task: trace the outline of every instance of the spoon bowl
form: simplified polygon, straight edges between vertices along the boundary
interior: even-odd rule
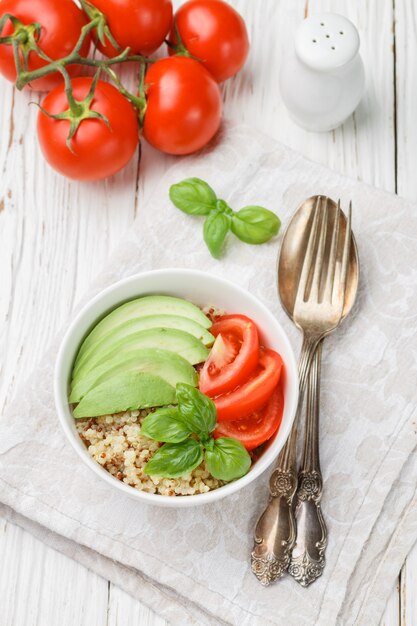
[[[278,291],[281,303],[288,316],[293,320],[294,306],[302,268],[309,237],[310,229],[318,196],[312,196],[302,203],[295,212],[285,231],[278,260]],[[343,320],[351,310],[355,300],[359,279],[359,262],[357,248],[353,233],[352,232],[345,296],[342,318]],[[331,240],[331,234],[335,218],[338,212],[338,204],[329,198],[327,200],[329,226],[327,230],[326,249],[330,250]],[[338,253],[337,257],[340,264],[342,258],[344,241],[347,224],[347,218],[343,212],[339,211],[340,220],[339,231]],[[324,259],[328,260],[330,254],[326,254]]]

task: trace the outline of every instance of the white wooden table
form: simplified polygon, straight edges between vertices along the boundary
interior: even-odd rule
[[[245,71],[224,87],[225,113],[230,117],[255,126],[310,157],[348,175],[417,201],[416,161],[417,157],[417,0],[233,0],[232,4],[245,16],[252,42],[251,60]],[[36,110],[27,104],[38,96],[16,93],[10,85],[0,80],[0,324],[0,406],[3,411],[19,385],[36,365],[46,346],[124,232],[141,209],[144,200],[172,160],[144,147],[140,167],[137,159],[122,173],[106,183],[82,185],[67,182],[49,169],[44,163],[35,140]],[[106,581],[44,545],[24,531],[0,519],[0,626],[117,626],[162,626],[165,622],[148,609]],[[321,135],[305,133],[290,122],[281,101],[278,84],[278,70],[288,32],[307,13],[332,10],[347,15],[359,27],[368,81],[366,97],[354,116],[336,132]],[[413,550],[405,563],[388,603],[383,623],[387,626],[417,626],[417,549]]]

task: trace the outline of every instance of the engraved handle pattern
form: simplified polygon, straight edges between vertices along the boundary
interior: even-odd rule
[[[302,463],[298,478],[298,486],[296,497],[295,513],[297,525],[297,536],[288,569],[291,576],[305,588],[317,579],[322,574],[325,564],[325,551],[327,543],[327,529],[323,516],[320,503],[322,495],[322,478],[319,459],[319,443],[318,439],[319,423],[320,375],[322,343],[320,343],[316,351],[312,365],[308,385],[306,419],[306,430]]]
[[[269,486],[271,495],[267,506],[257,523],[254,536],[254,547],[251,554],[251,567],[254,574],[265,587],[281,577],[288,567],[290,560],[290,555],[296,539],[296,530],[294,514],[292,508],[292,502],[297,486],[297,477],[294,470],[287,471],[277,468],[271,475]]]
[[[292,551],[296,538],[296,528],[293,504],[294,496],[297,488],[296,457],[297,426],[302,405],[302,399],[308,373],[317,344],[317,339],[304,338],[299,363],[299,384],[300,392],[297,412],[292,429],[286,443],[280,453],[274,470],[270,478],[269,485],[270,496],[269,501],[256,526],[254,536],[254,545],[251,555],[251,567],[253,572],[264,587],[282,577],[289,565]]]

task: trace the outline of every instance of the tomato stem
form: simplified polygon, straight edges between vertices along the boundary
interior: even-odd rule
[[[67,120],[70,124],[70,128],[66,143],[70,151],[74,153],[72,145],[72,140],[83,120],[88,119],[99,119],[105,123],[110,128],[109,121],[105,116],[91,108],[93,101],[95,92],[101,71],[100,69],[96,72],[88,93],[84,99],[79,101],[74,96],[72,90],[71,80],[67,71],[62,67],[62,72],[65,83],[65,90],[68,102],[69,108],[61,113],[57,114],[52,114],[47,111],[40,105],[41,111],[50,118],[58,120]]]
[[[59,72],[63,77],[68,105],[68,110],[58,115],[52,115],[40,106],[44,114],[55,119],[67,119],[70,123],[70,130],[67,140],[68,148],[73,151],[71,141],[76,133],[81,122],[88,118],[100,118],[108,125],[108,120],[96,111],[90,110],[97,82],[102,72],[106,74],[119,90],[131,103],[138,111],[140,125],[142,128],[146,107],[146,87],[143,83],[147,64],[155,61],[140,54],[132,54],[129,47],[122,49],[113,36],[108,25],[105,15],[87,0],[79,0],[83,9],[90,21],[81,29],[80,36],[72,51],[65,57],[54,60],[47,56],[38,44],[41,32],[41,24],[35,23],[26,25],[11,14],[4,14],[0,20],[0,33],[9,20],[15,29],[12,34],[0,38],[0,44],[12,45],[17,75],[16,86],[20,91],[28,84],[53,73]],[[89,93],[83,101],[79,101],[74,98],[70,76],[66,68],[71,65],[93,67],[97,70]],[[134,95],[126,89],[112,66],[127,62],[140,64],[139,77],[139,90],[138,95]],[[90,58],[82,56],[81,51],[85,42],[94,30],[96,34],[96,39],[104,45],[108,42],[118,51],[117,57],[109,58]],[[44,66],[32,71],[28,70],[29,52],[33,52],[46,62]]]
[[[205,61],[194,55],[188,50],[183,41],[180,34],[175,19],[173,28],[174,29],[175,39],[176,43],[174,43],[168,39],[165,40],[166,45],[171,49],[175,51],[175,56],[181,56],[193,59],[202,63]]]
[[[138,54],[130,54],[130,48],[123,49],[116,57],[103,59],[87,58],[82,56],[80,52],[86,39],[94,29],[97,29],[101,21],[101,17],[96,17],[82,28],[80,37],[73,50],[65,57],[55,60],[50,59],[39,47],[35,38],[31,42],[31,49],[47,62],[47,65],[32,71],[28,71],[20,62],[20,55],[15,53],[15,61],[17,73],[16,87],[21,90],[28,84],[38,79],[53,73],[58,72],[62,73],[62,69],[70,65],[79,65],[93,67],[104,70],[116,83],[116,74],[107,72],[107,68],[116,64],[128,62],[150,63],[154,60]],[[22,50],[21,42],[14,38],[13,42],[1,41],[0,37],[0,43],[10,43],[16,48],[18,53]],[[31,27],[39,27],[34,24],[24,28],[28,29]],[[25,58],[25,54],[21,55]]]
[[[101,43],[102,45],[106,46],[106,40],[118,51],[122,51],[121,47],[115,39],[112,34],[108,25],[107,20],[104,14],[92,4],[86,0],[80,0],[80,3],[84,11],[90,19],[91,21],[98,20],[98,23],[96,29],[97,38]]]

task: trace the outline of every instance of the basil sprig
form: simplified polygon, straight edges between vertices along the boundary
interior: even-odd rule
[[[251,464],[251,457],[239,440],[226,437],[215,439],[210,435],[215,428],[217,417],[216,407],[212,400],[190,385],[178,383],[176,389],[177,407],[168,407],[159,409],[145,417],[141,427],[141,434],[164,444],[154,454],[150,461],[145,465],[144,472],[150,475],[166,478],[175,478],[191,472],[206,458],[207,470],[218,480],[230,481],[241,477],[249,471]]]
[[[250,244],[262,244],[268,241],[278,233],[281,225],[280,221],[276,214],[262,207],[256,205],[245,207],[236,212],[222,199],[218,199],[212,188],[204,181],[198,178],[188,178],[170,187],[169,196],[175,206],[187,214],[205,216],[204,227],[204,240],[212,256],[217,259],[221,256],[229,230],[243,242]]]

